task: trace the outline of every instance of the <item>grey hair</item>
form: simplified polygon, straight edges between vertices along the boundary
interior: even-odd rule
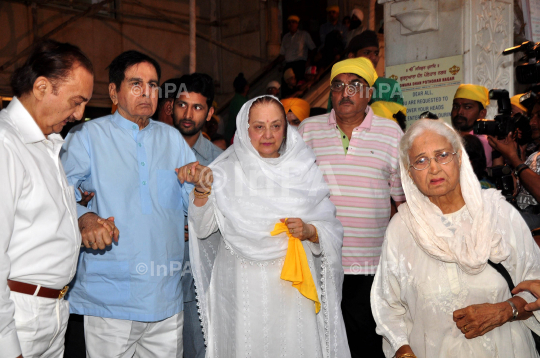
[[[436,120],[430,119],[418,119],[406,132],[400,142],[400,157],[402,164],[410,165],[409,156],[409,151],[415,139],[425,132],[428,131],[438,134],[446,138],[451,144],[455,152],[463,149],[463,139],[452,127],[440,119]]]

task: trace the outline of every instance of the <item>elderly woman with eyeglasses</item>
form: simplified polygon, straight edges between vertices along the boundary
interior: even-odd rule
[[[494,189],[481,190],[459,136],[452,128],[440,120],[421,119],[412,125],[400,142],[401,177],[407,201],[393,218],[387,230],[380,263],[371,292],[371,306],[377,326],[377,333],[383,336],[383,347],[386,357],[406,358],[483,357],[519,358],[538,357],[530,330],[540,333],[540,323],[523,307],[536,299],[526,291],[512,297],[507,282],[490,264],[502,264],[515,284],[525,280],[540,277],[540,252],[519,213]]]

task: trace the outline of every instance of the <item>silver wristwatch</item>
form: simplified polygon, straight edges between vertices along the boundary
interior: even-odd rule
[[[512,321],[517,319],[519,313],[517,308],[513,302],[509,300],[505,301],[508,302],[510,305],[512,309]]]

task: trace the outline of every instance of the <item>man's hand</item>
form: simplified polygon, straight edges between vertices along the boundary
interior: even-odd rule
[[[537,301],[528,304],[524,307],[526,311],[534,311],[540,309],[540,280],[530,280],[528,281],[524,281],[519,284],[512,290],[512,294],[516,294],[523,291],[528,291],[534,295],[537,299]]]
[[[114,217],[109,217],[108,219],[104,219],[93,213],[86,213],[80,217],[78,222],[82,238],[83,245],[87,248],[104,250],[108,246],[112,244],[112,240],[118,243],[119,232],[114,223]]]
[[[513,139],[513,134],[511,131],[506,138],[502,140],[492,136],[487,136],[488,142],[493,149],[499,151],[503,157],[507,160],[512,167],[516,167],[518,165],[522,162],[517,153],[518,143]]]
[[[93,198],[95,194],[92,192],[87,192],[89,191],[81,192],[83,191],[79,188],[77,189],[80,191],[82,198],[78,203],[83,206],[87,206],[88,202]]]

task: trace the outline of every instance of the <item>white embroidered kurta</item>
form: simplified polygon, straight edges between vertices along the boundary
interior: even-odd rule
[[[290,357],[323,358],[319,336],[325,332],[320,332],[317,324],[313,301],[304,297],[289,282],[279,279],[284,261],[284,257],[275,260],[255,261],[243,258],[230,247],[221,237],[217,247],[217,254],[212,272],[212,278],[208,295],[214,299],[210,299],[207,357]],[[218,229],[214,218],[213,202],[206,205],[200,208],[194,206],[190,209],[198,236],[206,237]],[[304,244],[310,268],[314,272],[313,253],[320,254],[319,244]]]
[[[472,357],[477,358],[519,358],[538,357],[528,325],[540,333],[540,326],[534,316],[525,321],[509,322],[477,338],[467,340],[453,321],[453,311],[475,304],[503,302],[511,297],[507,283],[502,276],[489,265],[480,274],[470,275],[462,271],[456,263],[446,263],[429,256],[418,246],[398,212],[393,218],[386,234],[381,261],[372,290],[372,309],[377,325],[377,333],[385,337],[382,343],[386,357],[392,357],[399,347],[409,344],[418,358]],[[510,256],[502,262],[516,284],[522,281],[540,278],[540,252],[520,214],[506,202],[502,202],[497,214],[497,231],[510,248]],[[473,220],[466,206],[457,212],[445,216],[454,226],[463,228],[464,232],[471,232]],[[536,300],[528,293],[518,294],[528,302]]]

